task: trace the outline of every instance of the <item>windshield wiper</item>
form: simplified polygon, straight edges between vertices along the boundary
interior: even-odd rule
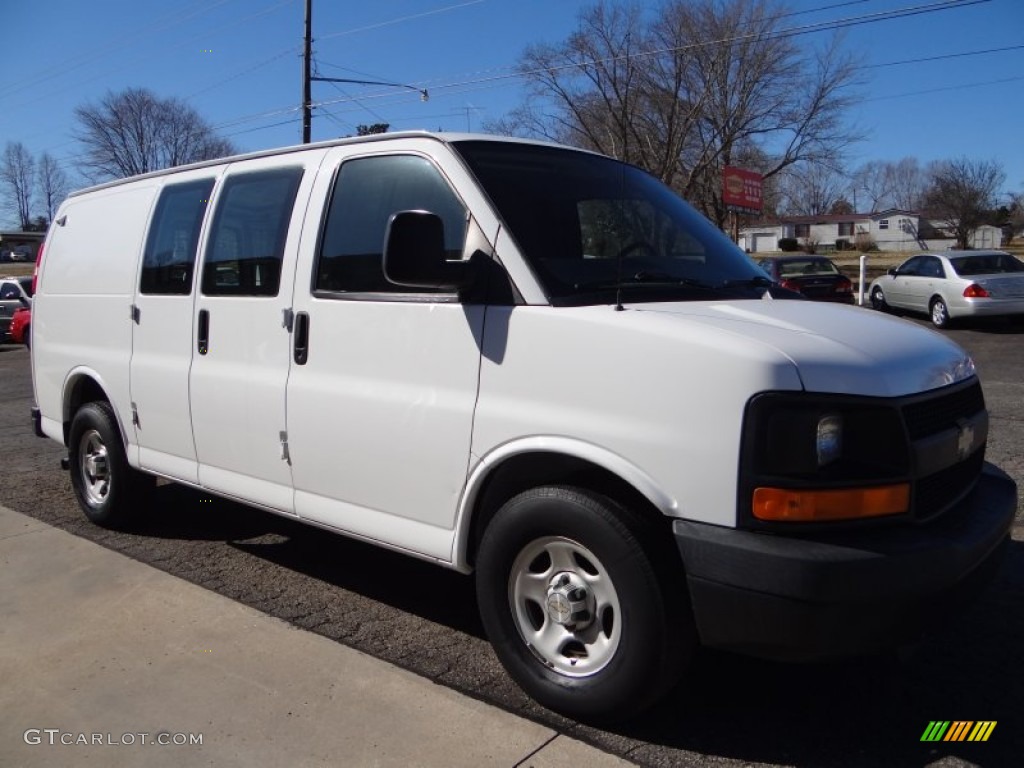
[[[770,287],[774,284],[772,280],[763,276],[755,276],[750,278],[725,280],[717,285],[718,288],[741,287],[762,287],[766,288]]]
[[[646,271],[642,270],[629,277],[616,280],[609,280],[586,283],[577,283],[573,285],[575,291],[610,290],[643,287],[659,288],[672,287],[686,287],[709,291],[716,291],[718,287],[692,278],[681,277],[664,273]]]

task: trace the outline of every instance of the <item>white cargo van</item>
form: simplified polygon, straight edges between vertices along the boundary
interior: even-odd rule
[[[550,708],[587,721],[638,713],[677,682],[697,643],[777,659],[825,658],[899,645],[987,583],[1004,551],[1017,500],[1015,483],[984,460],[989,419],[972,361],[954,343],[914,324],[856,308],[791,300],[705,219],[648,174],[603,156],[553,145],[469,135],[392,134],[257,153],[118,181],[74,194],[60,207],[39,263],[32,346],[37,432],[66,444],[72,485],[85,514],[101,525],[118,526],[145,512],[146,477],[164,477],[476,575],[482,620],[501,660],[522,688]]]

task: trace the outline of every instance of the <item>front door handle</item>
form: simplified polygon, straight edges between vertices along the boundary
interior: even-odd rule
[[[309,343],[309,315],[305,312],[300,312],[295,315],[293,335],[293,356],[294,362],[298,365],[305,365],[308,359]]]
[[[209,347],[209,312],[205,309],[201,309],[198,317],[197,340],[197,350],[200,355],[207,355]]]

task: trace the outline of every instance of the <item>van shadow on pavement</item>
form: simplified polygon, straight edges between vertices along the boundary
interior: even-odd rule
[[[684,682],[658,707],[621,726],[603,730],[568,721],[531,703],[496,667],[478,619],[472,578],[292,521],[174,485],[158,487],[150,513],[132,533],[149,538],[228,543],[246,562],[219,567],[216,559],[190,558],[197,566],[183,576],[257,608],[643,764],[660,765],[667,754],[695,753],[752,762],[825,765],[921,764],[947,756],[985,765],[1016,765],[1024,751],[1024,656],[1018,652],[1024,645],[1024,543],[1012,541],[1000,574],[977,603],[945,624],[902,661],[891,655],[814,665],[777,664],[714,651],[699,651]],[[921,743],[920,737],[931,720],[995,720],[998,724],[988,743]],[[440,657],[444,652],[462,658],[464,668]],[[243,572],[245,579],[228,578],[222,567]],[[314,593],[300,574],[325,586]],[[415,616],[437,627],[411,626]],[[480,676],[494,678],[486,688],[479,688]]]

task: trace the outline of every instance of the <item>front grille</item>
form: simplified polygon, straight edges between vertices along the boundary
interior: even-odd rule
[[[969,419],[985,409],[984,399],[980,383],[976,381],[967,386],[933,396],[917,399],[903,406],[902,413],[911,443],[951,429],[959,429],[963,419]],[[958,501],[973,487],[982,470],[986,445],[981,445],[967,458],[929,476],[914,478],[912,515],[918,520],[926,520],[939,515]]]
[[[972,385],[943,395],[913,402],[903,408],[904,419],[911,441],[932,435],[943,430],[956,427],[958,420],[973,416],[986,408],[980,383],[976,381]]]
[[[915,485],[912,515],[919,520],[926,520],[940,514],[970,491],[981,472],[985,451],[983,446],[964,461],[942,471],[918,480]]]

